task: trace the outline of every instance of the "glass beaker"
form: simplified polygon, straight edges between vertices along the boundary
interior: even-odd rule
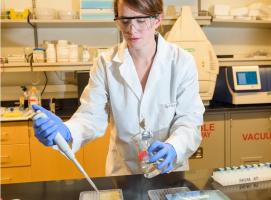
[[[133,142],[135,143],[138,157],[138,160],[140,164],[141,170],[146,178],[152,178],[160,174],[162,170],[158,170],[157,167],[158,162],[154,162],[154,163],[149,162],[149,154],[147,150],[148,148],[154,140],[152,132],[145,130],[143,132],[136,135],[132,137]]]

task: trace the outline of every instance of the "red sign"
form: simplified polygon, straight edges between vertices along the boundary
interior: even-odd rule
[[[205,123],[201,126],[201,130],[202,138],[209,138],[212,133],[214,132],[215,128],[215,124],[213,123]]]
[[[254,133],[246,133],[242,134],[242,139],[245,141],[263,140],[271,140],[271,132],[258,132]]]

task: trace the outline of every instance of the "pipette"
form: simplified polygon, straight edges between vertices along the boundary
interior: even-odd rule
[[[94,183],[87,174],[83,168],[77,160],[75,156],[75,155],[66,141],[62,136],[60,133],[57,133],[54,139],[54,143],[57,145],[61,152],[63,152],[66,156],[66,157],[70,159],[84,176],[87,180],[88,182],[94,189],[97,193],[97,198],[94,199],[99,199],[100,194],[99,191]],[[46,114],[38,110],[34,116],[33,115],[32,120],[36,120],[39,118],[47,118]]]

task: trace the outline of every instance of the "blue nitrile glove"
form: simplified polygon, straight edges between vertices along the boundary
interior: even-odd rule
[[[33,121],[33,127],[35,131],[35,135],[40,142],[47,146],[51,146],[55,144],[53,140],[58,132],[62,135],[67,142],[70,142],[72,138],[71,139],[71,134],[69,130],[66,125],[65,125],[61,119],[51,112],[40,106],[33,104],[32,107],[35,111],[39,110],[44,113],[47,117],[48,118],[37,118],[39,119]]]
[[[159,170],[163,170],[162,173],[162,174],[170,172],[174,167],[173,165],[175,161],[177,156],[176,152],[174,148],[171,144],[162,142],[160,141],[155,141],[149,146],[148,151],[149,155],[151,155],[149,159],[150,162],[154,162],[158,161],[159,165],[158,163],[157,167]],[[159,160],[162,160],[160,163]]]

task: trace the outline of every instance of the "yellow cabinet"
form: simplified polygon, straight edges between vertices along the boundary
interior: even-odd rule
[[[73,163],[69,160],[62,154],[58,151],[50,147],[47,147],[40,143],[34,135],[34,131],[30,122],[30,142],[31,160],[32,158],[31,165],[32,181],[37,181],[58,180],[71,179],[82,178],[82,176]],[[76,155],[78,160],[82,165],[83,161],[83,150],[80,150]]]
[[[58,151],[50,147],[47,147],[40,143],[34,135],[34,131],[32,127],[32,123],[27,121],[22,122],[1,122],[1,184],[35,181],[43,181],[58,180],[84,178],[74,164]],[[105,176],[105,166],[109,143],[110,128],[108,128],[104,136],[86,144],[76,155],[77,159],[81,164],[90,176],[94,177]]]
[[[27,120],[23,122],[1,122],[1,145],[4,144],[16,144],[25,143],[29,143],[28,124]]]
[[[230,165],[235,165],[250,164],[264,162],[270,162],[271,158],[271,112],[267,110],[268,111],[256,111],[252,114],[248,112],[232,113],[230,117],[231,117],[230,124],[230,140],[231,144],[230,153]]]
[[[10,183],[26,182],[31,180],[31,161],[29,141],[28,122],[24,121],[25,122],[1,122],[1,184]]]
[[[223,112],[219,113],[205,114],[204,119],[204,123],[201,127],[202,142],[197,152],[189,159],[190,169],[196,170],[201,169],[211,169],[225,166],[225,117]]]
[[[43,181],[58,180],[84,178],[74,164],[58,151],[50,147],[46,147],[38,141],[34,134],[34,131],[32,127],[32,123],[27,121],[21,122],[1,122],[1,181],[2,184],[35,181]],[[105,165],[109,141],[109,129],[108,128],[105,136],[87,144],[78,152],[76,154],[77,159],[85,169],[90,176],[96,177],[105,175]]]
[[[1,167],[12,167],[25,166],[29,166],[30,164],[30,159],[29,144],[15,144],[13,145],[1,145]]]
[[[110,135],[110,127],[109,125],[104,136],[95,140],[90,142],[83,147],[84,151],[84,167],[89,175],[92,177],[98,177],[105,176],[105,171],[106,159],[108,151]]]
[[[31,167],[29,166],[27,167],[17,167],[1,168],[1,184],[16,183],[27,182],[31,181]]]

